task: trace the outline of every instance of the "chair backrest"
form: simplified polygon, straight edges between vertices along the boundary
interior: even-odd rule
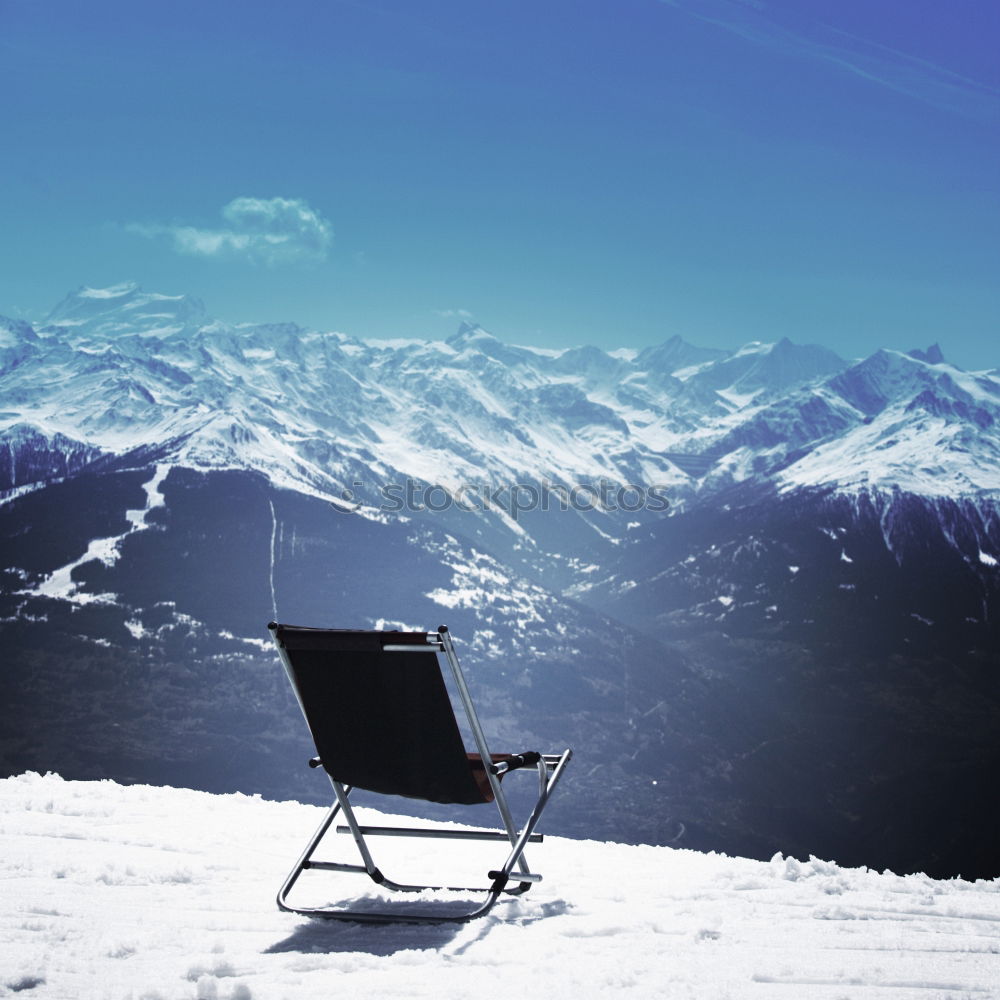
[[[363,789],[437,802],[471,804],[489,801],[475,778],[444,681],[431,633],[318,629],[272,623],[271,627],[289,677],[313,737],[322,765],[334,780]],[[413,647],[402,651],[385,650],[386,645]]]

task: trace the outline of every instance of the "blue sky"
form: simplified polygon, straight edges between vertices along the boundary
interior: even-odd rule
[[[1000,6],[992,0],[476,0],[171,1],[0,0],[0,313],[38,319],[71,288],[136,280],[149,290],[198,294],[221,319],[294,321],[363,336],[446,336],[468,315],[507,341],[559,347],[580,343],[641,347],[678,334],[700,345],[735,346],[752,339],[824,343],[849,356],[940,341],[948,357],[967,368],[1000,366]]]

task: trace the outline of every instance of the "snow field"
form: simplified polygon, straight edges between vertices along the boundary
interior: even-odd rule
[[[71,781],[29,773],[0,781],[0,996],[153,1000],[307,1000],[311,998],[474,998],[516,996],[563,1000],[597,997],[918,1000],[1000,997],[1000,881],[970,883],[840,868],[831,862],[776,857],[767,863],[679,850],[549,838],[528,855],[546,879],[522,898],[499,902],[488,917],[465,925],[379,926],[309,920],[277,911],[273,896],[324,812],[317,807],[181,789]],[[436,866],[429,841],[373,839],[375,859],[390,877],[422,877],[414,868]],[[302,901],[340,901],[372,894],[373,884],[359,877],[307,872],[301,877]],[[442,860],[481,871],[499,862],[497,845],[444,845]],[[328,860],[355,860],[349,838],[332,836],[319,855]],[[571,794],[571,774],[559,794]]]

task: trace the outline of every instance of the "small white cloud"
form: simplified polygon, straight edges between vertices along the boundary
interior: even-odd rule
[[[225,226],[218,228],[202,228],[185,225],[161,225],[133,224],[126,227],[129,231],[148,238],[167,237],[178,253],[215,258],[245,257],[253,261],[270,265],[276,264],[325,259],[332,240],[332,227],[328,221],[301,199],[238,197],[224,206],[221,213]]]
[[[470,311],[463,309],[447,309],[443,310],[435,310],[435,315],[444,318],[458,318],[468,320],[472,319],[473,315]]]

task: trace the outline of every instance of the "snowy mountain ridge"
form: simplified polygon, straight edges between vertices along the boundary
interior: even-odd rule
[[[105,289],[82,288],[66,297],[41,324],[0,321],[0,429],[7,457],[0,483],[7,488],[23,485],[44,470],[19,464],[26,441],[46,437],[52,454],[94,458],[138,451],[145,459],[208,468],[258,469],[279,484],[336,498],[365,485],[412,479],[453,489],[466,482],[579,484],[605,481],[667,488],[676,501],[707,495],[746,481],[768,481],[781,491],[803,486],[910,491],[924,495],[962,496],[1000,493],[1000,379],[993,373],[966,373],[944,362],[939,351],[903,353],[882,350],[852,365],[816,345],[752,343],[732,352],[696,348],[677,338],[633,354],[583,347],[554,352],[504,344],[479,326],[466,323],[447,341],[367,340],[285,324],[228,324],[211,319],[196,298],[149,293],[130,283]]]

